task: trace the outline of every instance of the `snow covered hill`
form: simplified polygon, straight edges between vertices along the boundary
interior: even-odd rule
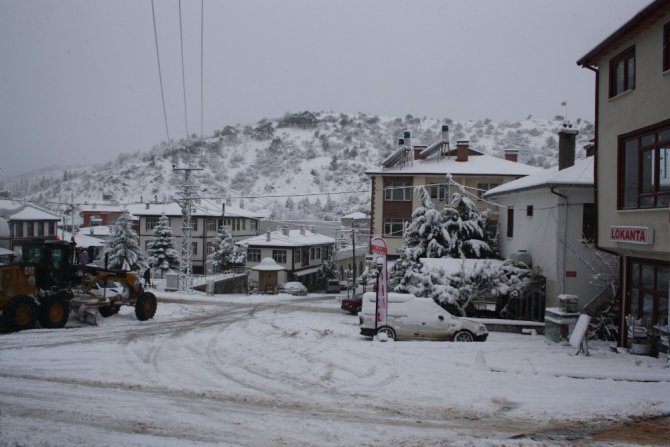
[[[101,203],[104,195],[120,203],[172,200],[184,174],[173,172],[173,165],[201,167],[191,175],[201,197],[231,199],[235,205],[256,210],[265,209],[275,218],[288,219],[314,218],[333,219],[353,211],[369,212],[369,181],[364,172],[376,166],[393,151],[404,130],[411,130],[413,142],[429,144],[439,139],[442,123],[450,126],[452,145],[456,140],[469,139],[473,149],[499,157],[508,149],[518,149],[520,162],[546,167],[556,164],[558,143],[557,132],[564,119],[558,116],[548,120],[528,118],[518,122],[495,122],[489,119],[474,121],[454,121],[450,119],[420,118],[408,115],[403,118],[389,118],[359,113],[301,112],[273,120],[264,119],[253,125],[228,125],[204,138],[195,137],[158,145],[149,151],[121,155],[115,160],[93,166],[77,167],[75,161],[68,167],[43,170],[0,182],[0,189],[8,190],[13,198],[24,198],[60,212],[70,204]],[[574,124],[579,131],[577,158],[584,157],[583,147],[593,135],[593,124],[578,118]]]

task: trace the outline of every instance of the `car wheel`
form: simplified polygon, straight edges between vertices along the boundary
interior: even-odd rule
[[[473,342],[474,340],[473,334],[467,331],[463,330],[458,332],[457,332],[454,337],[454,341],[459,342]]]
[[[396,336],[395,332],[392,328],[388,327],[383,327],[378,329],[377,334],[386,334],[387,338],[391,340],[395,340]]]

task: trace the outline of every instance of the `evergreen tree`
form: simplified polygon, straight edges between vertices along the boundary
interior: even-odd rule
[[[450,241],[448,248],[448,252],[445,256],[457,258],[473,258],[477,259],[495,257],[496,255],[489,242],[489,235],[486,230],[487,212],[480,213],[475,204],[461,191],[453,195],[452,203],[443,210],[442,215],[445,230],[448,235],[446,239]]]
[[[416,261],[420,258],[439,258],[445,256],[451,243],[450,236],[444,229],[442,215],[435,209],[431,199],[425,188],[419,187],[418,192],[421,205],[415,209],[412,215],[412,221],[407,227],[403,236],[404,239],[403,250],[408,258]]]
[[[143,267],[144,259],[139,243],[139,237],[132,228],[132,224],[128,215],[123,214],[119,217],[112,231],[111,239],[106,245],[106,251],[109,255],[108,269],[137,270]]]
[[[153,230],[153,239],[149,244],[147,251],[149,258],[149,262],[151,266],[160,270],[162,278],[164,273],[170,270],[177,270],[179,267],[179,254],[174,245],[174,240],[168,217],[164,215],[162,215]]]
[[[215,248],[213,253],[207,257],[211,263],[213,270],[217,273],[229,270],[231,266],[241,265],[246,262],[246,252],[235,244],[231,236],[221,227],[217,235],[215,242]]]

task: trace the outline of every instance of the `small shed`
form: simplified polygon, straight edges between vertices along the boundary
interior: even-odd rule
[[[266,257],[257,265],[251,268],[254,273],[255,271],[258,278],[258,285],[259,291],[269,293],[277,293],[279,282],[279,273],[286,270],[286,268],[280,265],[273,259],[269,257]]]

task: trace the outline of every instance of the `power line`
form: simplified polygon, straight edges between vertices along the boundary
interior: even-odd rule
[[[185,72],[184,55],[183,42],[182,19],[182,15],[181,0],[179,0],[178,4],[179,12],[179,23],[180,37],[181,57],[182,79],[183,88],[184,110],[186,137],[189,137],[187,109],[186,91],[185,82]]]
[[[201,87],[200,95],[201,97],[201,137],[204,136],[204,73],[203,69],[204,65],[204,0],[201,0],[201,43],[200,41],[201,47],[200,75]]]
[[[168,143],[171,139],[169,133],[165,102],[164,93],[164,89],[162,79],[161,65],[160,62],[158,41],[157,32],[155,12],[154,4],[154,0],[151,0],[152,15],[153,21],[153,25],[155,40],[156,51],[158,70],[159,79],[161,94],[166,134]]]

